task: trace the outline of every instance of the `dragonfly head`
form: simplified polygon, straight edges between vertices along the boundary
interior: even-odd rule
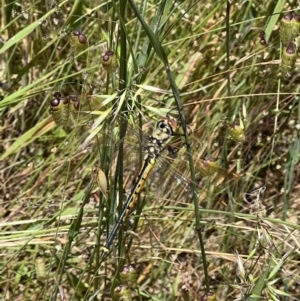
[[[185,143],[181,140],[184,136],[183,130],[182,129],[181,124],[178,120],[173,117],[172,118],[170,115],[166,115],[168,116],[166,117],[160,121],[159,126],[163,127],[167,130],[164,131],[169,133],[170,139],[168,142],[169,146],[168,144],[167,148],[170,155],[176,155],[180,149],[181,149],[184,144]],[[189,125],[187,125],[187,132],[190,133],[191,129]]]
[[[150,141],[157,141],[159,145],[167,144],[171,139],[174,134],[174,132],[176,129],[176,124],[175,120],[168,118],[162,118],[158,123],[156,129],[151,136],[149,136]]]
[[[163,118],[158,122],[158,124],[157,129],[160,130],[165,133],[171,136],[175,135],[176,132],[178,128],[178,124],[176,119],[172,117],[168,116]]]

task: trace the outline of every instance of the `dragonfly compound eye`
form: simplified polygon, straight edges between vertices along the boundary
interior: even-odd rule
[[[163,129],[167,128],[167,125],[165,121],[160,121],[158,124],[158,129],[165,130]]]
[[[162,132],[166,133],[168,135],[173,135],[173,131],[172,126],[169,122],[163,121],[161,121],[160,123],[159,121],[158,128],[162,130]]]
[[[158,128],[163,129],[168,127],[168,125],[166,121],[164,120],[163,120],[159,122],[158,127]]]

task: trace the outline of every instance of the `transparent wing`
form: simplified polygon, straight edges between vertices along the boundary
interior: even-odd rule
[[[158,159],[153,171],[150,173],[148,181],[150,190],[149,195],[152,191],[156,193],[151,196],[156,199],[160,198],[164,202],[169,199],[174,203],[176,199],[183,203],[191,202],[192,183],[190,179],[190,174],[186,151],[184,144],[182,140],[182,136],[176,136],[170,145],[164,151]],[[212,160],[206,159],[199,155],[197,149],[193,149],[194,153],[194,161],[196,173],[196,182],[195,184],[200,203],[207,198],[213,198],[223,185],[239,179],[239,176],[232,172],[221,167],[217,160]],[[148,137],[154,131],[153,122],[146,125],[141,131],[136,127],[128,126],[126,135],[124,139],[124,165],[125,169],[124,176],[124,180],[126,191],[130,191],[135,178],[138,173],[147,147]],[[118,119],[108,127],[98,132],[98,142],[101,146],[109,141],[109,144],[114,146],[115,150],[112,156],[117,159],[117,150],[119,143],[119,132],[122,121]],[[112,169],[114,169],[116,162],[113,162]],[[171,190],[168,187],[176,188]],[[83,145],[87,144],[83,141]],[[180,198],[184,197],[184,201]]]
[[[192,199],[192,187],[195,186],[200,205],[205,200],[214,200],[216,195],[230,183],[240,178],[232,172],[223,168],[218,164],[218,160],[210,160],[203,157],[198,142],[193,142],[193,151],[194,157],[196,183],[193,184],[190,179],[190,174],[186,151],[181,135],[177,135],[159,157],[152,172],[149,174],[148,185],[147,199],[158,201],[165,205],[170,204],[174,205],[191,203]],[[91,119],[90,114],[87,114],[83,111],[78,114],[78,127],[76,133],[76,139],[78,146],[75,155],[86,151],[100,157],[104,147],[109,147],[110,151],[109,159],[110,171],[110,183],[114,182],[114,172],[115,174],[118,155],[118,148],[120,144],[120,131],[124,121],[120,116],[116,119],[111,118],[111,110],[100,112],[98,117]],[[141,130],[136,126],[128,126],[125,137],[122,142],[124,143],[124,155],[123,159],[124,171],[124,188],[127,194],[130,192],[143,160],[149,136],[154,130],[154,126],[155,122],[149,121]],[[84,96],[76,96],[78,101]]]

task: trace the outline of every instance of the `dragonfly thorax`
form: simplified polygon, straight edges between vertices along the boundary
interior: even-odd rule
[[[164,148],[164,144],[163,144],[162,140],[152,137],[154,136],[149,136],[149,139],[147,144],[145,157],[149,157],[156,158],[160,155]]]
[[[148,136],[148,139],[146,152],[146,156],[150,156],[153,158],[157,158],[168,144],[174,134],[174,129],[172,128],[172,124],[173,120],[172,120],[168,118],[164,119],[159,122],[156,130],[152,135]]]

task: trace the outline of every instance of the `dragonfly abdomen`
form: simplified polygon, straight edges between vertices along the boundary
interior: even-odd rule
[[[156,161],[155,157],[149,157],[144,160],[144,161],[143,165],[135,183],[135,184],[132,189],[130,194],[127,199],[122,211],[112,231],[111,232],[109,237],[105,245],[105,248],[109,250],[117,233],[119,228],[120,228],[121,223],[125,221],[133,210],[134,207],[137,201],[139,193],[143,188],[146,180],[150,172],[153,168]]]
[[[125,221],[128,217],[128,216],[133,210],[135,206],[140,192],[143,188],[146,180],[147,179],[149,174],[153,168],[156,162],[156,158],[154,157],[149,157],[149,154],[148,156],[144,161],[143,165],[136,179],[135,184],[132,189],[129,198],[132,196],[130,201],[126,210],[126,212],[122,220]]]

